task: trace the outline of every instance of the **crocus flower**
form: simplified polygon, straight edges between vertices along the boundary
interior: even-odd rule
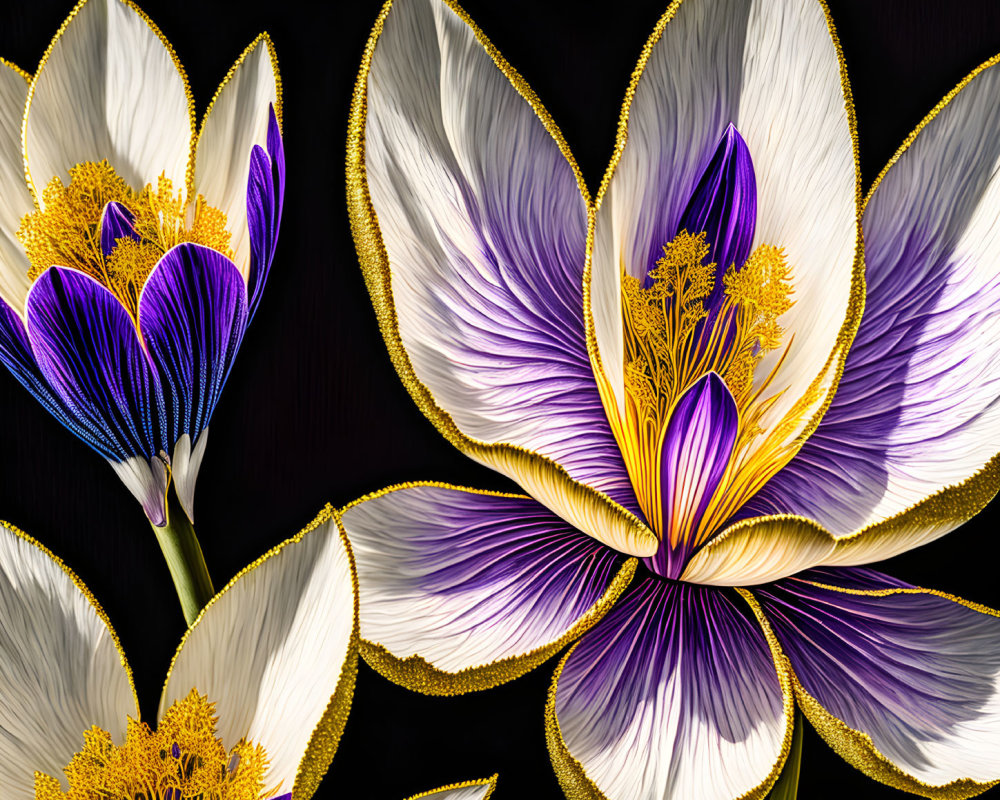
[[[557,774],[568,797],[729,800],[764,796],[787,759],[795,704],[839,754],[877,780],[929,797],[970,797],[1000,780],[1000,622],[997,612],[862,568],[943,535],[977,512],[996,491],[1000,425],[1000,225],[1000,70],[986,65],[930,114],[867,199],[862,260],[855,124],[845,69],[829,14],[816,0],[672,2],[648,42],[629,86],[611,166],[592,201],[563,138],[530,88],[456,5],[439,0],[397,0],[380,15],[364,57],[351,119],[347,176],[352,223],[363,268],[395,367],[422,410],[463,452],[516,480],[526,497],[431,484],[396,486],[350,505],[342,517],[359,563],[362,653],[381,673],[416,690],[441,694],[484,688],[517,676],[578,637],[556,670],[547,708],[547,738]]]
[[[166,525],[165,495],[171,476],[183,509],[191,518],[196,477],[205,450],[209,421],[245,330],[259,302],[273,256],[282,205],[284,169],[280,122],[280,85],[271,41],[263,34],[241,55],[221,86],[196,134],[193,99],[183,70],[166,38],[129,0],[81,0],[58,31],[33,77],[7,64],[0,66],[0,283],[0,360],[50,413],[106,459],[141,504],[154,527]]]
[[[332,511],[327,508],[310,526],[248,566],[214,597],[182,639],[168,672],[154,729],[141,720],[131,672],[118,639],[96,599],[74,573],[40,544],[5,523],[0,528],[0,607],[3,624],[0,639],[0,782],[7,800],[88,800],[95,797],[171,800],[196,797],[235,800],[307,800],[314,793],[333,756],[350,709],[357,667],[357,582],[349,547]]]

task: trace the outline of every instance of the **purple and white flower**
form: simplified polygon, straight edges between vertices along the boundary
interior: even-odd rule
[[[208,423],[246,328],[257,307],[274,256],[284,188],[284,160],[280,127],[280,85],[272,42],[263,34],[242,54],[219,89],[198,131],[193,100],[182,68],[166,38],[130,0],[81,0],[50,44],[34,77],[4,62],[0,67],[0,252],[0,360],[42,405],[69,429],[109,461],[156,527],[166,524],[165,493],[171,477],[185,512],[191,518],[196,479],[207,441]]]
[[[417,690],[444,694],[484,688],[515,677],[578,637],[556,670],[547,710],[547,740],[560,781],[570,797],[727,800],[765,795],[787,759],[795,704],[840,754],[877,780],[929,797],[969,797],[1000,781],[1000,614],[863,568],[943,535],[979,511],[997,491],[1000,433],[1000,69],[987,62],[930,114],[862,203],[856,160],[856,130],[844,63],[826,7],[816,0],[672,2],[646,45],[626,97],[613,161],[593,201],[554,122],[522,79],[451,0],[393,0],[376,23],[357,83],[348,152],[349,205],[359,255],[393,362],[420,408],[463,452],[514,479],[528,496],[501,495],[430,483],[394,487],[347,506],[342,515],[358,561],[363,655],[385,675]]]

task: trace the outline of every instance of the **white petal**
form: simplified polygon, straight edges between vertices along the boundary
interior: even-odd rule
[[[600,195],[591,268],[593,332],[610,388],[622,409],[623,362],[619,273],[642,275],[677,232],[680,215],[729,122],[734,123],[749,147],[757,179],[758,212],[754,244],[769,243],[785,249],[794,280],[794,306],[778,320],[785,330],[784,343],[795,340],[771,390],[786,390],[765,419],[765,424],[779,420],[822,372],[819,396],[808,408],[810,412],[826,394],[831,382],[842,326],[849,332],[857,308],[851,305],[857,225],[857,193],[852,140],[853,123],[845,104],[838,53],[822,5],[810,0],[758,0],[752,3],[687,0],[667,12],[651,38],[633,80],[634,98],[627,101],[619,134],[620,161],[613,162]],[[774,352],[757,368],[760,376],[767,375],[781,351]]]
[[[162,460],[156,456],[147,461],[144,457],[136,455],[121,462],[107,460],[110,465],[124,485],[140,503],[151,523],[158,527],[166,524],[165,500],[167,488],[167,475],[165,466]]]
[[[361,598],[361,633],[365,658],[377,671],[413,690],[436,694],[456,694],[492,687],[528,671],[593,624],[608,609],[630,580],[636,565],[575,528],[529,497],[482,492],[435,484],[408,484],[380,491],[346,507],[341,517],[356,554]]]
[[[195,488],[198,475],[207,444],[208,431],[206,426],[199,435],[192,449],[190,434],[185,433],[176,441],[171,462],[171,473],[177,495],[182,507],[190,520],[194,521],[193,509]]]
[[[25,298],[29,284],[27,273],[30,265],[22,247],[16,238],[16,232],[24,215],[33,210],[33,202],[24,180],[24,167],[21,146],[21,120],[27,95],[30,76],[0,58],[0,184],[4,189],[0,196],[0,295],[17,313],[23,313]]]
[[[493,775],[491,778],[458,783],[420,793],[407,798],[407,800],[488,800],[496,787],[498,775]]]
[[[53,176],[68,182],[68,169],[78,163],[106,159],[133,188],[140,188],[164,174],[172,181],[175,193],[185,188],[193,134],[193,104],[184,74],[168,42],[148,18],[127,0],[86,0],[77,6],[54,38],[39,67],[31,87],[23,133],[25,164],[36,199]]]
[[[83,746],[83,733],[95,725],[109,732],[120,745],[123,741],[128,715],[138,719],[138,707],[129,670],[115,634],[99,604],[82,582],[56,557],[25,535],[5,523],[0,528],[0,782],[5,800],[34,800],[34,771],[61,778],[63,769]]]
[[[281,92],[277,61],[272,42],[266,34],[261,34],[244,52],[232,67],[220,86],[206,114],[198,139],[195,167],[195,189],[208,203],[224,212],[227,218],[227,228],[232,235],[230,245],[236,256],[234,260],[244,277],[249,273],[250,248],[246,214],[247,188],[251,152],[254,144],[266,148],[267,129],[270,109],[273,105],[279,124],[281,120]]]
[[[228,748],[244,737],[264,746],[270,761],[268,785],[280,783],[284,792],[294,791],[296,800],[310,796],[332,757],[349,707],[356,667],[357,613],[354,572],[348,547],[330,510],[323,512],[311,527],[274,549],[241,573],[208,604],[189,630],[176,653],[161,700],[159,715],[194,688],[217,704],[219,734]]]
[[[750,502],[753,513],[793,513],[813,518],[840,537],[837,550],[825,563],[850,566],[885,559],[948,533],[986,505],[1000,486],[1000,289],[996,266],[1000,256],[1000,104],[1000,67],[993,58],[962,81],[911,133],[873,188],[864,212],[867,289],[865,312],[835,396],[819,427],[791,462]]]

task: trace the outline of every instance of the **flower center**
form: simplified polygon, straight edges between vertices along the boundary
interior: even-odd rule
[[[777,397],[765,395],[775,370],[755,387],[754,372],[764,355],[780,346],[783,332],[776,319],[792,306],[790,273],[783,250],[767,244],[756,247],[739,270],[734,264],[723,274],[721,295],[715,307],[705,307],[715,288],[717,265],[706,261],[710,249],[704,233],[693,235],[683,230],[669,243],[646,281],[626,274],[622,276],[622,305],[625,353],[624,457],[641,507],[652,527],[675,549],[685,540],[691,548],[700,545],[746,499],[731,492],[713,492],[696,520],[678,510],[676,497],[665,498],[665,491],[679,488],[665,481],[664,451],[671,421],[683,397],[710,372],[721,378],[735,408],[735,436],[725,460],[735,461],[763,431],[758,422]],[[682,450],[690,451],[697,442],[678,442]],[[673,431],[682,438],[690,430]],[[707,425],[722,421],[709,419]]]
[[[137,316],[138,299],[147,278],[161,256],[170,248],[183,242],[193,242],[208,246],[232,258],[225,214],[206,204],[200,195],[191,208],[182,192],[175,193],[171,180],[161,174],[155,189],[149,184],[135,192],[105,160],[98,163],[84,162],[69,169],[70,183],[65,186],[59,177],[53,178],[42,192],[42,208],[25,215],[17,234],[30,260],[29,278],[33,281],[51,266],[69,267],[85,273],[113,292],[133,317]]]
[[[95,726],[83,734],[84,746],[64,770],[70,789],[64,793],[58,779],[41,773],[35,775],[35,799],[40,800],[261,800],[277,797],[278,788],[265,789],[264,774],[268,762],[264,747],[241,740],[229,752],[217,737],[214,705],[193,689],[186,698],[176,702],[167,710],[155,732],[142,723],[129,718],[124,746],[115,745],[110,734]]]

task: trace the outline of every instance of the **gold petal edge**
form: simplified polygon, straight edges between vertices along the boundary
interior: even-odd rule
[[[401,658],[394,655],[382,643],[361,639],[361,655],[368,664],[387,679],[412,691],[435,696],[452,696],[489,689],[519,677],[542,663],[564,646],[591,628],[607,613],[631,581],[638,564],[637,559],[629,558],[622,565],[600,598],[558,639],[524,654],[507,657],[491,663],[466,668],[457,672],[447,672],[436,667],[418,655]],[[426,481],[396,484],[358,498],[335,512],[339,520],[354,507],[401,490],[429,487],[476,495],[506,498],[529,499],[527,495],[468,488],[441,482]]]
[[[599,509],[606,525],[624,531],[624,541],[638,555],[651,555],[660,544],[654,533],[635,515],[598,490],[574,480],[564,468],[551,459],[526,448],[506,443],[488,443],[474,439],[461,432],[451,417],[437,402],[430,390],[417,376],[402,341],[391,286],[391,271],[378,220],[368,189],[365,140],[367,105],[367,81],[375,49],[393,1],[388,0],[382,8],[365,48],[353,95],[348,125],[346,179],[347,199],[351,227],[362,271],[391,360],[401,380],[420,410],[449,442],[470,457],[504,473],[522,477],[535,472],[556,486],[563,496],[570,495],[572,502],[584,502]],[[492,44],[466,13],[452,0],[440,0],[470,28],[479,43],[522,98],[528,103],[554,140],[574,172],[585,204],[590,207],[589,194],[581,172],[561,132],[532,89]]]
[[[349,714],[356,679],[359,644],[359,592],[356,565],[350,544],[336,510],[328,503],[311,522],[299,532],[272,548],[238,572],[205,606],[185,632],[171,660],[161,694],[165,694],[174,666],[189,637],[212,606],[244,576],[279,554],[286,546],[299,542],[308,534],[328,522],[334,522],[348,558],[353,591],[353,618],[352,633],[337,685],[319,722],[315,728],[297,769],[293,790],[295,797],[304,800],[311,798],[332,761]]]
[[[558,682],[564,668],[577,645],[574,645],[562,658],[554,671],[548,694],[545,711],[545,733],[551,761],[559,783],[568,800],[609,800],[606,796],[586,773],[583,764],[571,754],[563,738],[556,711],[556,699]],[[782,694],[785,729],[781,750],[768,776],[761,783],[733,800],[762,800],[777,781],[791,750],[794,731],[795,707],[791,668],[779,645],[777,640],[752,597],[745,591],[737,589],[751,607],[757,617],[771,653]]]
[[[31,74],[14,63],[4,58],[0,58],[0,64],[10,69],[20,75],[29,85],[33,79]]]
[[[936,786],[925,783],[903,771],[879,752],[868,735],[853,729],[831,714],[803,688],[797,678],[793,674],[793,684],[798,703],[805,716],[820,735],[843,759],[869,777],[895,788],[929,798],[945,800],[962,800],[976,796],[999,784],[1000,780],[984,783],[963,779]]]
[[[30,174],[26,145],[27,123],[31,105],[37,83],[54,48],[71,23],[89,0],[79,0],[56,32],[43,54],[33,77],[31,77],[21,126],[22,150],[25,181],[37,207],[38,203],[38,194]],[[149,28],[154,35],[163,45],[171,59],[181,79],[187,103],[191,141],[194,142],[196,134],[195,102],[186,72],[172,45],[151,18],[132,0],[108,0],[108,2],[120,2],[136,14]],[[188,179],[190,192],[190,173]]]
[[[489,800],[495,790],[498,778],[498,774],[496,773],[489,778],[453,783],[410,796],[405,800],[418,800],[431,797],[441,792],[478,786],[490,786],[482,800]]]
[[[855,566],[880,561],[938,538],[978,513],[992,500],[1000,488],[1000,454],[998,454],[966,481],[944,488],[893,516],[884,520],[872,523],[848,535],[838,537],[814,520],[803,516],[787,514],[753,518],[736,523],[708,542],[699,552],[710,551],[714,548],[731,546],[726,543],[730,537],[751,536],[759,529],[768,524],[794,522],[799,524],[803,533],[810,539],[818,537],[828,539],[831,546],[829,555],[811,566],[830,564],[840,566]],[[909,534],[917,543],[906,547],[905,538],[912,526],[921,526],[929,530],[929,535]],[[890,540],[898,535],[905,545],[875,551],[884,540]],[[857,560],[851,557],[852,551],[863,551]],[[870,556],[863,554],[865,549],[876,552]],[[692,563],[699,557],[695,554]]]
[[[72,582],[89,603],[97,616],[106,628],[119,657],[120,662],[125,672],[128,684],[133,698],[136,720],[140,720],[140,708],[132,671],[118,636],[107,615],[100,603],[88,587],[65,562],[37,540],[10,523],[0,520],[0,525],[19,539],[36,548],[50,559]]]
[[[279,128],[283,133],[283,89],[276,49],[268,33],[264,31],[256,36],[254,40],[245,48],[227,72],[214,94],[203,116],[199,127],[192,137],[187,176],[189,193],[193,195],[194,191],[196,160],[198,146],[210,115],[218,99],[247,57],[263,42],[267,48],[275,83],[275,91],[276,101],[274,109]]]
[[[868,776],[891,787],[937,800],[962,800],[976,796],[1000,783],[1000,779],[984,783],[968,779],[959,779],[943,785],[928,784],[906,773],[884,756],[875,746],[870,736],[848,726],[828,711],[805,690],[788,661],[788,668],[798,705],[811,724],[834,751],[850,764]],[[880,597],[902,594],[927,594],[943,598],[985,615],[1000,617],[1000,612],[984,605],[968,601],[950,594],[931,589],[898,587],[875,590],[851,589],[813,581],[806,582],[818,588],[850,595]],[[751,593],[737,589],[750,602],[762,625],[771,629],[762,609]]]

